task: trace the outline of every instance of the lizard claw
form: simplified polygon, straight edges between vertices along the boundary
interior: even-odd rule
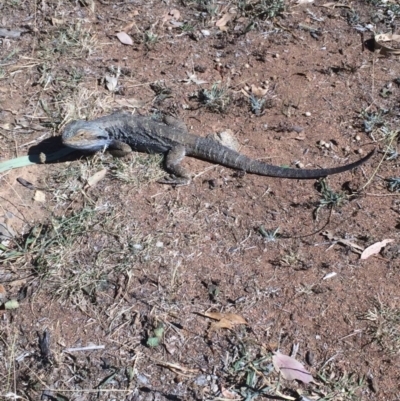
[[[182,186],[189,185],[191,181],[192,180],[188,177],[178,177],[174,175],[169,175],[160,180],[156,181],[159,182],[157,183],[170,185],[177,186]]]

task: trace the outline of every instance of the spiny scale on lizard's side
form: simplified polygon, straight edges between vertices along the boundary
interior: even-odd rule
[[[275,166],[252,159],[229,148],[212,139],[197,136],[189,133],[184,123],[169,117],[165,117],[163,122],[148,116],[133,115],[125,113],[116,113],[90,121],[79,120],[71,122],[65,127],[62,137],[63,145],[80,150],[93,152],[108,148],[113,155],[122,156],[134,151],[165,154],[165,168],[174,176],[162,182],[181,185],[190,183],[190,175],[180,164],[186,155],[201,159],[250,173],[272,177],[296,179],[313,179],[343,172],[356,168],[368,160],[374,154],[374,150],[363,158],[351,164],[331,168],[310,170],[306,169],[294,169]]]

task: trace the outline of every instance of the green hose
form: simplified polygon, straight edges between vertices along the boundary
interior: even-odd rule
[[[34,154],[20,157],[2,162],[0,162],[0,173],[13,169],[35,164],[41,164],[57,160],[75,151],[74,149],[67,148],[63,148],[57,152],[46,154],[45,153],[41,154]]]

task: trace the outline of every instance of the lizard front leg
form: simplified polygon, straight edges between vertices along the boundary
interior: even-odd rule
[[[164,180],[159,181],[159,183],[175,185],[179,185],[180,186],[189,184],[191,180],[189,172],[185,168],[180,165],[186,154],[185,146],[181,145],[177,145],[169,150],[165,158],[165,167],[167,171],[171,173],[171,176],[164,178]]]
[[[123,157],[133,152],[130,146],[122,141],[114,140],[108,148],[109,153],[113,155],[115,157]]]
[[[181,120],[175,118],[175,117],[168,115],[164,115],[163,118],[163,122],[171,127],[173,127],[182,131],[188,132],[187,131],[187,127],[185,123]]]

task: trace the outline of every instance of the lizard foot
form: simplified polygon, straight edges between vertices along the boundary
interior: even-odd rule
[[[160,180],[156,181],[159,182],[157,183],[170,185],[177,186],[182,186],[189,185],[191,181],[192,180],[188,177],[180,177],[173,175],[169,175]]]

